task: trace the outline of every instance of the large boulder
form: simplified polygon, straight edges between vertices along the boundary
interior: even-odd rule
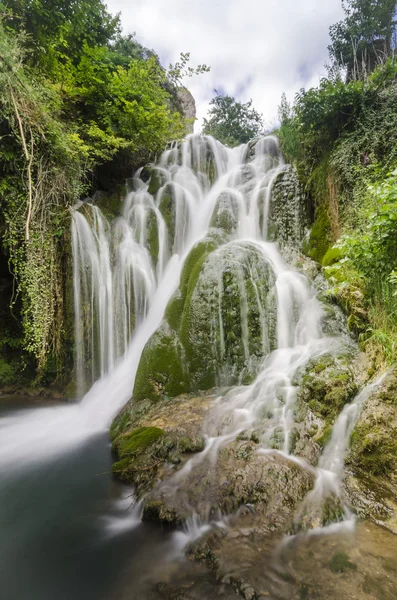
[[[250,382],[254,376],[261,361],[276,346],[276,298],[274,292],[274,276],[271,266],[255,244],[232,242],[219,246],[216,236],[205,239],[195,246],[186,260],[179,289],[168,305],[162,325],[149,341],[144,349],[138,369],[133,395],[136,400],[150,399],[209,389],[218,386]]]

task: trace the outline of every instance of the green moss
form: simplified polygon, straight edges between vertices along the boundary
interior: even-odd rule
[[[174,397],[189,391],[190,387],[188,374],[186,366],[185,352],[176,332],[171,329],[165,321],[152,337],[144,348],[138,368],[133,393],[134,400],[140,401],[145,399],[156,400],[163,396]]]
[[[222,192],[217,201],[211,220],[210,226],[220,229],[227,233],[235,233],[238,225],[238,203],[235,195],[231,192]]]
[[[183,310],[184,300],[179,291],[178,291],[176,296],[173,297],[168,304],[165,311],[165,318],[172,329],[176,331],[179,331],[181,323],[182,314]]]
[[[273,282],[271,271],[254,246],[232,243],[220,247],[209,255],[193,269],[188,285],[181,325],[181,340],[185,348],[195,389],[208,389],[217,385],[231,385],[239,380],[249,381],[261,357],[274,346],[275,332],[275,299],[269,292]],[[263,324],[268,330],[269,335],[264,334],[264,338],[269,340],[269,348],[264,348],[262,335],[262,316],[258,301],[258,295],[267,318]]]
[[[166,182],[166,176],[163,170],[158,168],[152,167],[151,172],[148,189],[149,194],[154,196],[158,191]]]
[[[128,470],[128,468],[130,465],[130,459],[127,457],[113,463],[112,468],[112,472],[116,475],[120,475],[124,473]],[[123,477],[124,481],[129,479],[127,477]]]
[[[166,183],[164,187],[161,191],[161,199],[159,205],[159,209],[163,217],[167,227],[169,244],[169,250],[172,254],[173,243],[174,245],[175,229],[175,223],[176,213],[174,193],[174,188],[172,183]]]
[[[342,573],[348,570],[357,570],[357,566],[355,563],[351,562],[348,556],[345,552],[337,552],[332,558],[329,564],[330,570],[334,573]]]
[[[122,459],[128,456],[133,456],[141,453],[144,451],[156,441],[164,435],[164,431],[162,429],[155,427],[141,427],[127,434],[122,434],[116,439],[114,443],[120,457]]]
[[[316,218],[310,233],[308,251],[309,256],[320,263],[322,259],[327,252],[330,244],[330,223],[327,211],[325,207],[320,207],[317,211]]]
[[[155,212],[152,210],[149,215],[147,223],[147,243],[150,255],[155,266],[158,260],[159,248],[159,238],[157,218]]]
[[[200,273],[201,268],[208,255],[216,249],[219,245],[217,241],[211,238],[208,238],[203,241],[201,241],[193,247],[185,261],[181,276],[180,287],[181,294],[184,301],[189,300]]]
[[[382,423],[382,425],[374,425],[366,423],[355,427],[351,437],[351,456],[350,461],[354,466],[363,472],[377,476],[384,475],[394,470],[397,464],[397,439],[394,439],[394,435],[388,430],[387,423]]]
[[[300,399],[307,403],[312,412],[326,421],[326,425],[331,425],[346,403],[350,402],[358,391],[351,370],[345,365],[351,360],[349,352],[338,358],[331,355],[320,356],[319,358],[309,362],[305,369],[304,374],[295,378],[294,383],[300,385],[299,394]],[[323,445],[327,442],[325,437],[326,430],[318,441]]]
[[[325,447],[330,440],[332,435],[332,432],[333,428],[331,424],[327,424],[324,428],[321,435],[317,438],[315,438],[315,441],[323,448]]]

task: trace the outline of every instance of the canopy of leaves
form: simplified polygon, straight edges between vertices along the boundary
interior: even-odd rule
[[[395,16],[397,0],[342,0],[342,4],[345,14],[345,19],[330,27],[330,35],[332,43],[329,47],[329,54],[334,66],[347,68],[347,79],[357,79],[367,76],[377,65],[386,61],[395,43],[394,37],[396,24]]]
[[[262,116],[252,107],[252,100],[244,104],[239,102],[234,98],[230,96],[217,94],[211,101],[207,119],[205,118],[203,122],[203,133],[207,135],[211,135],[224,144],[233,147],[245,143],[262,132],[264,127]]]
[[[71,306],[66,301],[67,291],[70,207],[81,197],[91,193],[99,185],[108,192],[148,161],[170,141],[182,138],[186,131],[186,123],[177,101],[177,92],[183,77],[209,70],[204,64],[195,69],[188,66],[188,53],[169,72],[161,66],[157,55],[137,42],[134,36],[121,36],[119,16],[111,16],[102,0],[3,0],[0,7],[0,266],[11,270],[14,278],[11,302],[22,326],[18,330],[19,340],[11,345],[21,347],[34,359],[42,377],[49,363],[55,366],[55,375],[60,373],[65,362],[65,351],[70,354],[72,325],[66,323]],[[0,355],[3,347],[0,333]]]
[[[280,126],[279,137],[282,150],[286,159],[295,163],[308,193],[314,219],[307,250],[318,259],[324,258],[327,276],[333,286],[332,292],[344,308],[351,313],[355,329],[365,347],[369,343],[376,353],[388,362],[395,359],[397,315],[397,218],[396,214],[397,154],[397,61],[390,57],[385,63],[378,65],[372,73],[364,79],[344,81],[323,78],[318,88],[299,91],[292,106],[283,97],[279,110]],[[339,239],[337,247],[326,250]],[[325,260],[333,255],[332,264]]]

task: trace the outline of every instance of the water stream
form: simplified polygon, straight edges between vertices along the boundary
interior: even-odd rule
[[[278,175],[286,169],[274,137],[263,138],[256,143],[229,150],[211,138],[193,136],[165,151],[151,173],[149,183],[144,172],[137,172],[118,218],[110,220],[96,206],[85,204],[72,212],[75,310],[76,372],[80,392],[88,390],[78,403],[5,411],[0,421],[1,523],[10,546],[3,561],[1,574],[6,583],[7,597],[28,600],[56,598],[110,598],[115,576],[125,563],[136,560],[136,544],[145,548],[182,545],[209,526],[192,518],[181,543],[181,535],[160,539],[159,533],[146,530],[143,543],[138,510],[126,511],[125,501],[117,505],[120,489],[106,474],[102,480],[98,473],[110,470],[110,453],[106,434],[113,418],[130,398],[143,348],[161,323],[168,303],[178,288],[185,260],[196,243],[210,234],[221,237],[223,223],[227,223],[227,235],[215,251],[208,272],[214,309],[211,323],[214,355],[219,363],[218,384],[238,383],[216,401],[203,429],[207,446],[176,475],[179,491],[184,475],[243,431],[252,431],[261,423],[260,453],[277,453],[313,472],[313,467],[291,453],[291,435],[297,391],[293,376],[312,358],[338,348],[345,340],[327,337],[322,330],[323,309],[307,277],[286,263],[273,236],[274,226],[271,215],[272,190]],[[341,413],[316,471],[317,483],[314,492],[330,493],[323,480],[332,481],[332,492],[341,495],[340,483],[348,440],[361,407],[372,388],[367,388]],[[225,290],[220,266],[226,262],[235,274],[239,292],[244,371],[257,373],[249,385],[241,385],[244,376],[234,373],[228,357],[223,305]],[[253,359],[253,335],[249,324],[248,290],[241,265],[248,261],[259,330],[259,348]],[[85,589],[74,569],[81,554],[85,570],[93,569]],[[48,569],[54,568],[53,581],[39,580],[47,557],[51,558]],[[272,290],[265,299],[261,286],[265,270]],[[282,448],[274,451],[271,441],[276,432],[281,432]],[[46,549],[33,560],[35,543]],[[24,575],[18,583],[15,565],[20,565]],[[56,577],[71,584],[60,590]],[[66,525],[70,517],[68,506],[72,507],[71,530]],[[64,564],[67,577],[60,575],[60,564]],[[103,574],[100,563],[108,565]],[[54,546],[59,551],[51,556]]]

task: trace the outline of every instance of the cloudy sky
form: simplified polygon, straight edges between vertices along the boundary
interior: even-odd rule
[[[113,13],[120,12],[124,33],[135,33],[139,42],[157,52],[164,67],[177,60],[180,52],[191,52],[191,66],[203,63],[211,66],[211,72],[185,81],[185,85],[190,89],[196,100],[198,121],[195,129],[199,131],[215,89],[233,96],[244,102],[252,98],[256,109],[263,114],[265,121],[269,126],[277,121],[277,108],[283,90],[290,101],[299,89],[313,87],[326,72],[324,66],[328,56],[327,47],[329,26],[342,18],[341,0],[107,0],[108,9]]]

